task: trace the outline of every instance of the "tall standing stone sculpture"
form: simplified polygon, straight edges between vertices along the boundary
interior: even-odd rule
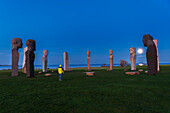
[[[28,49],[26,53],[26,73],[27,77],[34,77],[34,64],[35,56],[34,52],[36,49],[35,50],[36,43],[35,45],[35,40],[32,40],[30,39],[26,41],[26,46],[27,44]]]
[[[90,51],[87,51],[86,55],[87,53],[87,71],[88,71],[92,70],[90,68]]]
[[[26,47],[24,48],[24,52],[23,63],[22,72],[26,74],[26,52],[28,49],[28,47]]]
[[[131,70],[136,70],[136,48],[132,47],[133,48],[129,48],[130,56],[131,66]]]
[[[147,59],[148,69],[148,74],[151,75],[156,75],[157,73],[157,52],[156,47],[153,41],[153,37],[151,35],[147,34],[148,35],[144,35],[143,38],[143,43],[145,47],[146,45],[147,49],[146,55]]]
[[[113,70],[113,57],[112,53],[113,55],[113,50],[109,50],[110,57],[109,55],[110,63],[110,69],[108,70]]]
[[[69,71],[69,61],[68,52],[64,52],[63,54],[64,60],[64,71]]]
[[[48,50],[43,50],[43,55],[42,59],[43,63],[43,72],[47,72],[47,67],[48,57],[47,59],[48,54]]]
[[[154,40],[153,40],[155,44],[157,51],[157,71],[160,71],[159,62],[159,58],[158,49],[157,44],[158,46],[158,40],[156,39]]]
[[[18,49],[19,49],[20,47],[21,49],[23,44],[21,39],[19,38],[14,38],[12,41],[12,76],[18,76],[18,68],[19,54]]]

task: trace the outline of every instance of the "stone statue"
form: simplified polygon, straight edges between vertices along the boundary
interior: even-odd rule
[[[153,37],[151,35],[147,34],[148,35],[144,35],[143,38],[143,43],[145,47],[146,45],[147,49],[146,55],[148,67],[148,74],[151,75],[156,75],[157,73],[157,52],[155,44],[153,41]]]
[[[43,72],[47,72],[47,67],[48,57],[47,59],[48,54],[48,50],[43,50],[43,55],[42,59],[43,63]]]
[[[69,61],[68,52],[64,52],[63,54],[64,58],[64,71],[69,71]]]
[[[154,40],[153,40],[155,44],[157,51],[157,71],[160,71],[159,62],[159,58],[158,49],[157,44],[158,46],[158,40],[156,39]]]
[[[19,38],[14,38],[12,41],[12,76],[18,76],[18,68],[19,54],[18,49],[19,49],[20,47],[21,49],[23,44],[21,39]]]
[[[26,47],[25,46],[24,51],[23,64],[22,70],[24,74],[25,73],[26,75],[26,52],[28,49],[28,47]]]
[[[87,51],[86,55],[87,53],[87,71],[88,71],[92,70],[90,68],[90,51]]]
[[[113,55],[113,50],[109,50],[110,57],[109,55],[110,63],[110,70],[113,70],[113,57],[112,53]]]
[[[26,41],[26,46],[27,44],[28,49],[26,53],[26,73],[27,77],[34,77],[34,64],[35,56],[34,51],[36,50],[35,47],[36,47],[35,40],[32,40],[30,39]]]
[[[130,48],[129,47],[130,56],[131,66],[131,70],[136,70],[136,48],[132,48],[134,47]]]

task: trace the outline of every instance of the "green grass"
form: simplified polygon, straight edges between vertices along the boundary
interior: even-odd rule
[[[18,77],[10,77],[10,71],[0,71],[0,113],[87,113],[85,112],[94,113],[156,113],[166,113],[170,112],[170,66],[161,66],[161,72],[159,72],[157,76],[149,76],[143,72],[139,75],[126,75],[122,68],[117,67],[112,71],[106,71],[105,68],[94,68],[96,75],[93,77],[88,77],[83,74],[84,69],[75,69],[71,72],[65,72],[62,82],[59,82],[57,73],[53,73],[54,76],[49,77],[45,77],[44,74],[40,74],[36,75],[36,78],[26,78],[25,75],[19,72],[20,76]],[[142,69],[146,70],[146,66]],[[37,69],[36,73],[39,71]]]

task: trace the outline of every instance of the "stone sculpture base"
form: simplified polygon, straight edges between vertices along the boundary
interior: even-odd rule
[[[141,73],[137,72],[127,72],[124,74],[129,75],[139,75]]]
[[[83,72],[88,76],[94,76],[95,74],[95,72]]]

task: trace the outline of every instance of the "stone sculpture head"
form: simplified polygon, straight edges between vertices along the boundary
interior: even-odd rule
[[[22,46],[23,44],[21,39],[19,38],[13,38],[12,43],[12,49],[17,49],[22,48]]]
[[[132,47],[128,49],[130,50],[129,51],[131,55],[135,54],[136,52],[136,48]]]
[[[145,47],[148,47],[149,45],[153,45],[153,37],[151,35],[147,34],[143,36],[143,43]]]
[[[90,51],[87,51],[86,55],[87,53],[87,56],[90,56]]]
[[[67,56],[68,56],[68,52],[64,52]]]
[[[112,55],[113,54],[113,50],[109,50],[109,54]]]
[[[43,54],[46,58],[48,55],[48,50],[43,50]]]
[[[26,41],[26,44],[28,48],[28,50],[35,51],[36,49],[35,50],[36,47],[35,40],[30,39]]]

